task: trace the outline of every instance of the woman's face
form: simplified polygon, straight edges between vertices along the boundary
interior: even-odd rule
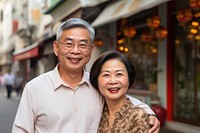
[[[107,61],[102,65],[101,71],[98,77],[98,86],[100,91],[105,98],[106,99],[114,100],[124,98],[128,89],[129,84],[128,80],[129,82],[128,74],[127,70],[125,66],[120,60],[116,59],[112,59]]]

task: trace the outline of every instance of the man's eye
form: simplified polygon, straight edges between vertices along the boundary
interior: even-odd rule
[[[72,43],[65,43],[65,46],[70,47],[74,46],[73,45]]]
[[[79,47],[84,48],[85,48],[89,45],[85,44],[79,44]]]

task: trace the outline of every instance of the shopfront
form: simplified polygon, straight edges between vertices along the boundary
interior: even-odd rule
[[[147,99],[145,102],[148,102],[149,95],[155,94],[160,98],[159,104],[166,108],[169,122],[171,120],[200,126],[200,53],[200,4],[198,4],[197,0],[184,0],[182,5],[179,0],[175,0],[172,7],[168,7],[168,13],[164,17],[159,13],[165,9],[161,10],[157,7],[149,9],[132,16],[117,21],[117,45],[116,49],[129,56],[137,68],[137,77],[133,87],[133,93],[141,95]],[[158,76],[166,70],[166,86],[161,80],[162,76]],[[166,48],[166,58],[162,58],[165,53],[161,51],[165,44]],[[166,69],[162,69],[159,67],[163,65],[162,60],[166,63]],[[163,101],[166,97],[166,107]],[[167,25],[162,24],[166,19]],[[162,94],[164,91],[166,87],[166,93]],[[140,100],[143,100],[142,96]]]
[[[116,2],[107,6],[92,24],[95,28],[97,25],[97,37],[103,40],[104,44],[99,50],[103,51],[111,49],[116,49],[125,54],[132,60],[136,67],[137,71],[137,76],[133,86],[129,91],[129,94],[133,95],[150,105],[151,105],[152,96],[156,100],[157,104],[162,104],[166,107],[166,95],[164,92],[164,98],[161,94],[162,100],[161,102],[158,95],[158,74],[162,70],[161,74],[165,76],[165,68],[160,68],[161,64],[159,60],[166,61],[165,56],[167,55],[158,55],[158,49],[166,51],[166,49],[161,46],[166,46],[167,28],[164,22],[166,22],[166,11],[162,10],[163,14],[161,15],[159,14],[159,10],[157,5],[159,5],[158,1],[154,1],[151,4],[145,1],[136,1],[129,1],[125,0]],[[166,86],[163,86],[163,82],[159,90],[166,90]],[[161,8],[165,8],[168,6],[165,4]],[[166,78],[162,80],[166,83]],[[111,31],[115,31],[112,35]],[[164,63],[165,67],[167,65]],[[165,59],[158,59],[163,58]]]
[[[92,25],[97,27],[97,35],[101,37],[100,31],[102,30],[106,33],[107,41],[102,36],[102,40],[106,44],[99,49],[103,50],[109,50],[112,43],[109,42],[110,38],[115,38],[109,33],[110,28],[116,27],[116,45],[114,49],[116,49],[129,56],[135,65],[137,70],[137,76],[134,85],[130,90],[130,94],[138,95],[139,98],[149,104],[152,104],[152,96],[154,97],[153,102],[156,102],[162,106],[167,110],[167,121],[176,121],[184,123],[188,123],[194,125],[200,125],[200,44],[200,34],[199,30],[200,20],[199,10],[200,4],[194,2],[197,0],[183,0],[180,5],[180,0],[175,0],[165,4],[156,6],[135,14],[130,15],[131,8],[128,15],[119,7],[126,6],[131,5],[131,3],[127,4],[120,2],[108,6],[97,18]],[[191,7],[189,2],[193,2],[192,4],[198,7]]]
[[[37,42],[32,45],[30,45],[30,46],[13,53],[13,61],[14,61],[16,65],[15,66],[17,70],[20,70],[23,76],[23,79],[25,79],[25,81],[28,81],[34,77],[35,77],[36,73],[34,72],[37,64],[37,60],[40,58],[38,58],[40,55],[40,51],[39,44],[41,43]]]
[[[175,44],[175,65],[174,70],[175,74],[174,81],[174,120],[182,121],[196,125],[200,125],[200,68],[200,33],[199,29],[200,21],[200,5],[198,1],[192,0],[183,0],[185,4],[181,4],[176,3],[176,12],[174,18],[174,22]]]

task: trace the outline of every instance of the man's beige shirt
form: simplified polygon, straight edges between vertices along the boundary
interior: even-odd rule
[[[23,94],[21,98],[15,120],[13,124],[12,133],[96,133],[99,125],[100,120],[104,102],[103,98],[91,85],[89,81],[89,73],[85,72],[81,81],[75,90],[70,89],[68,85],[63,82],[59,75],[57,67],[55,69],[39,76],[27,83],[24,89]],[[131,101],[135,105],[140,107],[146,110],[150,114],[154,114],[150,108],[145,104],[138,100],[132,97],[128,96]]]
[[[43,74],[27,83],[24,89],[23,95],[20,102],[19,106],[13,126],[12,133],[74,133],[95,133],[97,130],[102,112],[103,104],[102,96],[92,87],[89,81],[89,74],[85,71],[81,81],[75,90],[70,89],[67,84],[63,82],[59,75],[57,67],[53,71]]]

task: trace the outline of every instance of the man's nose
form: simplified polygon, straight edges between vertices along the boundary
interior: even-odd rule
[[[77,45],[75,44],[72,48],[73,51],[76,52],[80,52],[79,45]]]

